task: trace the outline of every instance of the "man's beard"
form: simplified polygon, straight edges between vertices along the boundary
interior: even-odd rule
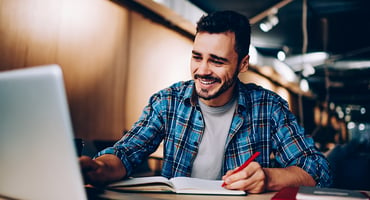
[[[209,91],[206,89],[201,89],[200,87],[201,92],[198,92],[198,90],[196,90],[198,96],[203,99],[206,100],[210,100],[214,99],[218,97],[226,91],[231,87],[233,86],[237,79],[238,75],[238,71],[236,69],[236,71],[231,79],[227,80],[215,94],[207,96],[201,94],[208,94]],[[221,80],[215,77],[209,76],[194,75],[194,79],[202,78],[203,79],[215,80],[217,82],[221,82]]]

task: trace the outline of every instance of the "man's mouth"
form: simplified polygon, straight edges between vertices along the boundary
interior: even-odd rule
[[[216,80],[203,79],[199,79],[200,82],[205,85],[210,85],[216,82]]]
[[[221,82],[218,78],[207,76],[194,75],[196,76],[194,78],[199,80],[200,83],[204,85],[209,85],[219,82]]]

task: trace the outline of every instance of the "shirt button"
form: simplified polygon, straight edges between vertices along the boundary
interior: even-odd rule
[[[202,119],[201,115],[199,118],[198,116],[198,120],[202,120]]]

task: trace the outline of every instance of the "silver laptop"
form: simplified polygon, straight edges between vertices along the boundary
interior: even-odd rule
[[[0,72],[0,198],[4,197],[18,199],[35,199],[39,200],[46,199],[50,200],[61,199],[65,200],[69,199],[73,200],[86,199],[87,197],[79,167],[69,113],[61,68],[57,65],[48,65],[8,71]]]

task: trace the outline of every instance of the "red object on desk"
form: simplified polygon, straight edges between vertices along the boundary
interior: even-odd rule
[[[260,152],[255,152],[246,162],[234,171],[231,173],[234,174],[242,170],[248,166],[255,158],[259,156]],[[222,185],[222,187],[226,186],[225,181]]]
[[[272,200],[296,200],[296,195],[299,189],[299,187],[287,187],[285,188],[284,188],[277,192],[271,199]]]

